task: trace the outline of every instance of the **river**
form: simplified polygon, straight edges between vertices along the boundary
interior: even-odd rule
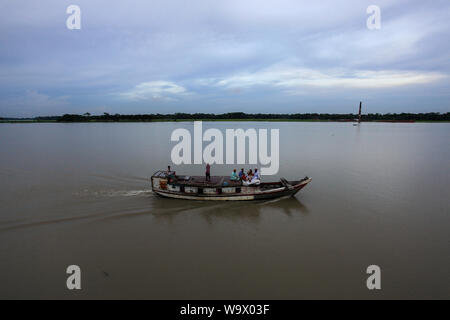
[[[450,298],[450,123],[362,123],[359,127],[348,123],[324,122],[204,122],[202,127],[223,130],[230,128],[280,129],[280,166],[277,175],[263,177],[264,181],[271,180],[312,177],[312,182],[293,198],[252,202],[201,202],[160,198],[152,193],[149,178],[152,173],[171,164],[171,133],[178,128],[193,129],[192,122],[165,122],[159,123],[54,123],[0,124],[0,298],[175,299],[347,299]],[[70,264],[81,267],[82,290],[68,290],[66,269]],[[381,290],[367,290],[368,265],[378,265],[381,269]],[[203,174],[204,165],[171,165],[180,174]],[[212,165],[212,175],[229,175],[233,165]]]

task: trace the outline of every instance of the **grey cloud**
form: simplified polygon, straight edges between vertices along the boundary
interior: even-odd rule
[[[269,1],[188,1],[76,1],[82,11],[82,30],[70,31],[65,28],[66,9],[73,1],[44,1],[4,0],[0,5],[0,114],[5,113],[10,96],[30,92],[43,92],[51,98],[70,96],[67,101],[84,112],[88,106],[100,104],[120,112],[160,112],[168,110],[194,112],[207,109],[216,103],[219,109],[231,107],[245,111],[257,107],[262,112],[273,112],[273,101],[283,101],[283,111],[309,108],[314,104],[319,112],[336,111],[332,103],[345,103],[349,96],[358,100],[371,96],[380,107],[387,101],[380,92],[391,88],[405,101],[421,87],[427,88],[427,97],[439,97],[433,105],[439,111],[448,110],[450,100],[449,65],[450,46],[445,40],[450,29],[450,23],[446,14],[450,8],[449,1],[377,1],[382,13],[382,30],[371,31],[366,28],[366,8],[374,1],[299,1],[295,0]],[[194,94],[189,96],[160,91],[155,87],[142,85],[160,83],[164,81]],[[416,99],[403,106],[396,104],[395,110],[421,109],[422,101]],[[28,110],[32,113],[42,113],[43,107],[30,103]],[[245,85],[244,76],[255,78],[251,82],[264,82],[264,85]],[[324,89],[335,96],[329,100],[323,96]],[[308,77],[291,75],[299,73],[314,75]],[[303,94],[296,98],[291,96],[293,92]],[[220,87],[220,81],[230,83]],[[332,91],[338,87],[344,88],[339,91]]]

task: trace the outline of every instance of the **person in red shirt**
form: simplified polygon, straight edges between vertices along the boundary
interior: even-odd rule
[[[247,178],[244,171],[244,168],[241,168],[241,172],[240,170],[239,175],[240,180],[246,181]]]

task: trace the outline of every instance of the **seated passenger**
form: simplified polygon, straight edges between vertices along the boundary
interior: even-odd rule
[[[247,181],[251,181],[253,177],[253,173],[251,169],[249,169],[249,171],[247,173]]]
[[[248,171],[248,175],[246,180],[243,180],[243,185],[250,186],[256,186],[260,184],[261,183],[260,179],[260,175],[257,169],[256,168],[254,174],[251,169]]]
[[[239,179],[242,180],[246,180],[246,176],[244,172],[244,170],[242,167],[241,170],[239,173]]]
[[[231,175],[230,180],[236,181],[240,179],[239,178],[236,172],[236,169],[234,169]]]
[[[255,168],[254,178],[258,180],[261,180],[260,175],[257,168]]]

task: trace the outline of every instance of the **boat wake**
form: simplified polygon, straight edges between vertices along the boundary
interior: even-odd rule
[[[112,197],[120,197],[120,196],[124,197],[143,196],[148,195],[153,193],[154,192],[150,189],[146,190],[131,190],[113,191],[106,194]]]
[[[154,193],[151,189],[135,190],[101,190],[95,191],[86,189],[82,191],[73,193],[76,196],[84,196],[105,197],[129,197],[146,196]]]

